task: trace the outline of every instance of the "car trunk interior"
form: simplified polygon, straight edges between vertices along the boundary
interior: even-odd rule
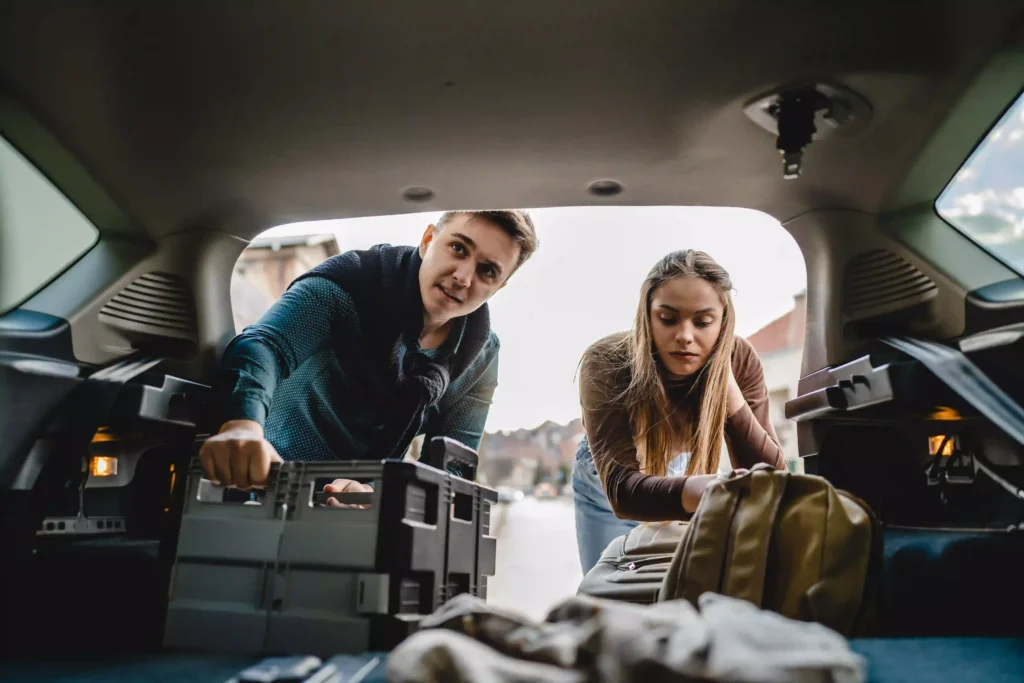
[[[930,479],[925,472],[948,448],[983,453],[1003,478],[1024,487],[1023,448],[923,367],[882,340],[907,336],[956,344],[1006,392],[1023,404],[1024,278],[936,214],[935,200],[1020,91],[1024,76],[1024,7],[1013,3],[776,3],[716,2],[466,3],[446,0],[432,3],[262,5],[11,2],[0,4],[0,135],[66,195],[100,232],[97,243],[67,269],[0,318],[0,541],[0,609],[6,658],[99,658],[158,650],[185,469],[209,430],[206,383],[234,329],[229,291],[232,267],[249,240],[271,227],[294,222],[474,207],[639,206],[731,206],[759,210],[778,219],[799,244],[807,266],[807,316],[800,393],[785,409],[797,426],[804,467],[868,501],[885,526],[884,600],[876,637],[852,643],[868,659],[873,680],[906,680],[902,674],[991,681],[1024,665],[1023,503],[979,471]],[[860,118],[805,147],[800,178],[785,179],[775,136],[745,113],[745,108],[792,84],[837,85],[868,103]],[[136,664],[217,674],[234,659],[161,657]],[[90,456],[114,456],[124,469],[108,483],[85,476]],[[70,531],[83,517],[93,521],[88,534]],[[156,299],[145,311],[138,308],[139,292]],[[103,383],[89,378],[100,368],[113,368]],[[613,178],[622,192],[595,184]]]

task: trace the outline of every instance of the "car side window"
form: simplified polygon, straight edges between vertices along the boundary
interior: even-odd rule
[[[4,139],[0,137],[0,316],[18,306],[70,266],[97,242],[99,233],[96,227],[35,167]]]
[[[974,151],[936,201],[935,207],[941,217],[994,256],[1024,276],[1024,95],[1021,95],[1007,110]]]

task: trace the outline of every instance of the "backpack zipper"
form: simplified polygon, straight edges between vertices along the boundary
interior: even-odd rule
[[[657,564],[670,564],[672,559],[672,555],[654,555],[650,556],[642,556],[632,560],[623,560],[619,562],[618,569],[622,571],[631,571]]]
[[[598,559],[598,563],[620,567],[620,558],[624,557],[626,554],[625,550],[626,544],[629,534],[633,532],[634,528],[627,532],[622,538],[618,554],[619,558],[606,558],[602,557]]]

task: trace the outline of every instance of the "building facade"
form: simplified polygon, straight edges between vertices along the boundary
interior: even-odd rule
[[[791,470],[802,471],[802,465],[798,456],[796,425],[785,418],[785,403],[796,396],[801,369],[806,311],[806,292],[794,296],[794,309],[765,326],[747,338],[758,354],[762,363],[769,394],[770,416]]]
[[[280,297],[295,278],[332,256],[341,252],[333,233],[317,233],[279,237],[259,237],[253,240],[240,256],[234,268],[231,284],[231,297],[236,332],[253,323]]]

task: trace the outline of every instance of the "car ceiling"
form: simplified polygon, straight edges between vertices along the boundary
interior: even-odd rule
[[[970,80],[995,52],[1018,35],[1024,4],[1008,2],[609,2],[301,2],[220,2],[130,3],[25,1],[0,3],[0,87],[69,150],[137,225],[156,237],[187,230],[222,229],[247,239],[280,223],[454,208],[598,205],[722,205],[759,209],[783,220],[820,208],[878,211]],[[809,148],[802,179],[783,181],[774,137],[743,116],[742,105],[768,89],[802,78],[829,78],[861,92],[875,109],[869,126],[851,139],[830,139]],[[586,193],[589,182],[612,177],[626,188],[620,196],[602,199]],[[401,194],[409,186],[426,186],[436,194],[430,202],[409,202]]]

